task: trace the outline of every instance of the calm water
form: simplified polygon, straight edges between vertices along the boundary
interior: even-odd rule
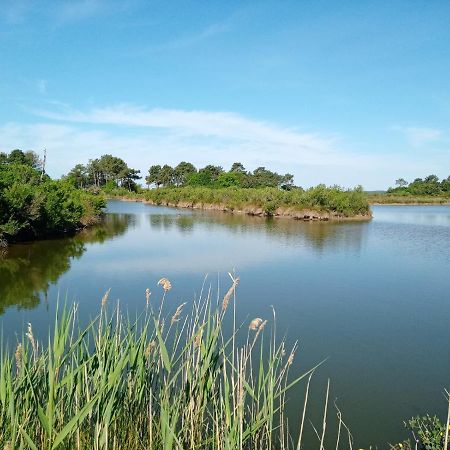
[[[174,287],[170,293],[175,305],[190,300],[200,291],[205,274],[209,274],[208,283],[225,291],[229,283],[227,271],[235,270],[242,278],[237,292],[240,318],[271,317],[271,304],[276,308],[278,330],[291,342],[299,338],[300,348],[292,370],[301,372],[324,358],[328,358],[313,381],[313,399],[322,401],[327,377],[331,378],[332,398],[337,398],[345,419],[355,435],[357,446],[397,441],[404,435],[403,420],[412,415],[428,411],[445,416],[446,405],[442,392],[450,383],[450,206],[399,206],[373,207],[374,218],[372,222],[338,224],[302,223],[288,219],[273,220],[148,206],[138,203],[110,202],[105,225],[73,237],[14,246],[0,260],[0,321],[4,336],[14,341],[28,321],[44,336],[49,326],[58,296],[79,303],[82,314],[87,317],[98,312],[99,302],[104,292],[111,287],[111,300],[117,299],[131,311],[141,309],[145,303],[145,288],[157,291],[156,281],[163,276],[170,278]],[[300,399],[293,395],[290,401],[291,422],[298,423],[293,411],[300,406]]]

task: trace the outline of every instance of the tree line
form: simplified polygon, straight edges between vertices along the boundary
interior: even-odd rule
[[[163,165],[151,165],[145,178],[145,183],[148,188],[195,186],[214,187],[231,187],[252,188],[273,187],[288,190],[294,186],[294,176],[288,173],[282,175],[262,167],[258,167],[253,171],[247,171],[241,162],[235,162],[227,172],[220,166],[210,164],[198,169],[190,162],[183,161],[174,167],[167,164]],[[136,191],[140,188],[136,181],[141,180],[140,171],[129,167],[123,159],[106,154],[99,158],[89,160],[88,165],[78,164],[63,178],[78,188],[103,188],[107,190],[117,188],[124,188],[130,191]]]
[[[436,175],[429,175],[423,179],[421,178],[416,178],[413,182],[409,182],[402,178],[397,179],[395,183],[396,187],[388,189],[388,193],[419,195],[430,195],[434,196],[443,195],[450,195],[450,176],[440,181]]]
[[[277,173],[269,170],[264,167],[259,167],[252,172],[246,170],[242,163],[238,162],[233,163],[229,171],[225,171],[221,166],[211,165],[198,169],[191,163],[183,161],[174,167],[166,164],[162,166],[158,165],[152,165],[149,170],[145,180],[147,186],[164,187],[202,186],[209,187],[233,187],[250,188],[273,187],[289,190],[294,186],[294,178],[292,174],[287,173],[283,175]]]

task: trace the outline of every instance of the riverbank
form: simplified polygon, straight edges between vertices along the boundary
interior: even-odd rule
[[[216,189],[200,187],[193,188],[189,187],[153,189],[133,194],[110,195],[110,198],[133,201],[141,201],[148,204],[182,208],[223,211],[228,213],[253,215],[251,216],[289,218],[306,221],[333,221],[356,220],[370,220],[372,216],[368,202],[362,191],[358,189],[350,190],[343,190],[339,188],[328,188],[324,186],[319,186],[306,190],[298,190],[284,191],[276,188],[254,189],[230,188]]]

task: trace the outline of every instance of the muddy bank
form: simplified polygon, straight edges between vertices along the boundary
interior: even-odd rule
[[[305,221],[367,221],[372,219],[372,214],[350,216],[350,217],[328,211],[319,211],[311,209],[297,209],[290,207],[278,207],[270,214],[261,207],[254,205],[250,205],[246,206],[241,209],[234,209],[222,204],[214,204],[196,203],[181,201],[177,203],[165,202],[157,203],[151,200],[147,200],[140,198],[120,198],[120,200],[141,202],[152,205],[201,210],[207,210],[218,211],[235,214],[245,214],[253,216],[266,217],[288,218]]]

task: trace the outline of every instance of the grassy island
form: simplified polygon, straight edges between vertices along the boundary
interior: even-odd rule
[[[356,218],[370,219],[371,215],[369,205],[361,188],[345,190],[338,187],[327,187],[323,184],[306,190],[297,188],[289,190],[285,190],[274,188],[216,188],[198,187],[166,188],[154,189],[146,191],[142,194],[145,200],[153,204],[188,208],[211,209],[233,212],[240,212],[253,215],[283,217],[290,217],[302,220],[326,220]]]
[[[40,161],[33,152],[25,153],[19,150],[14,150],[9,155],[1,154],[0,163],[0,244],[5,245],[9,242],[40,238],[75,231],[97,221],[105,204],[103,196],[79,189],[64,180],[53,180],[42,170]]]

